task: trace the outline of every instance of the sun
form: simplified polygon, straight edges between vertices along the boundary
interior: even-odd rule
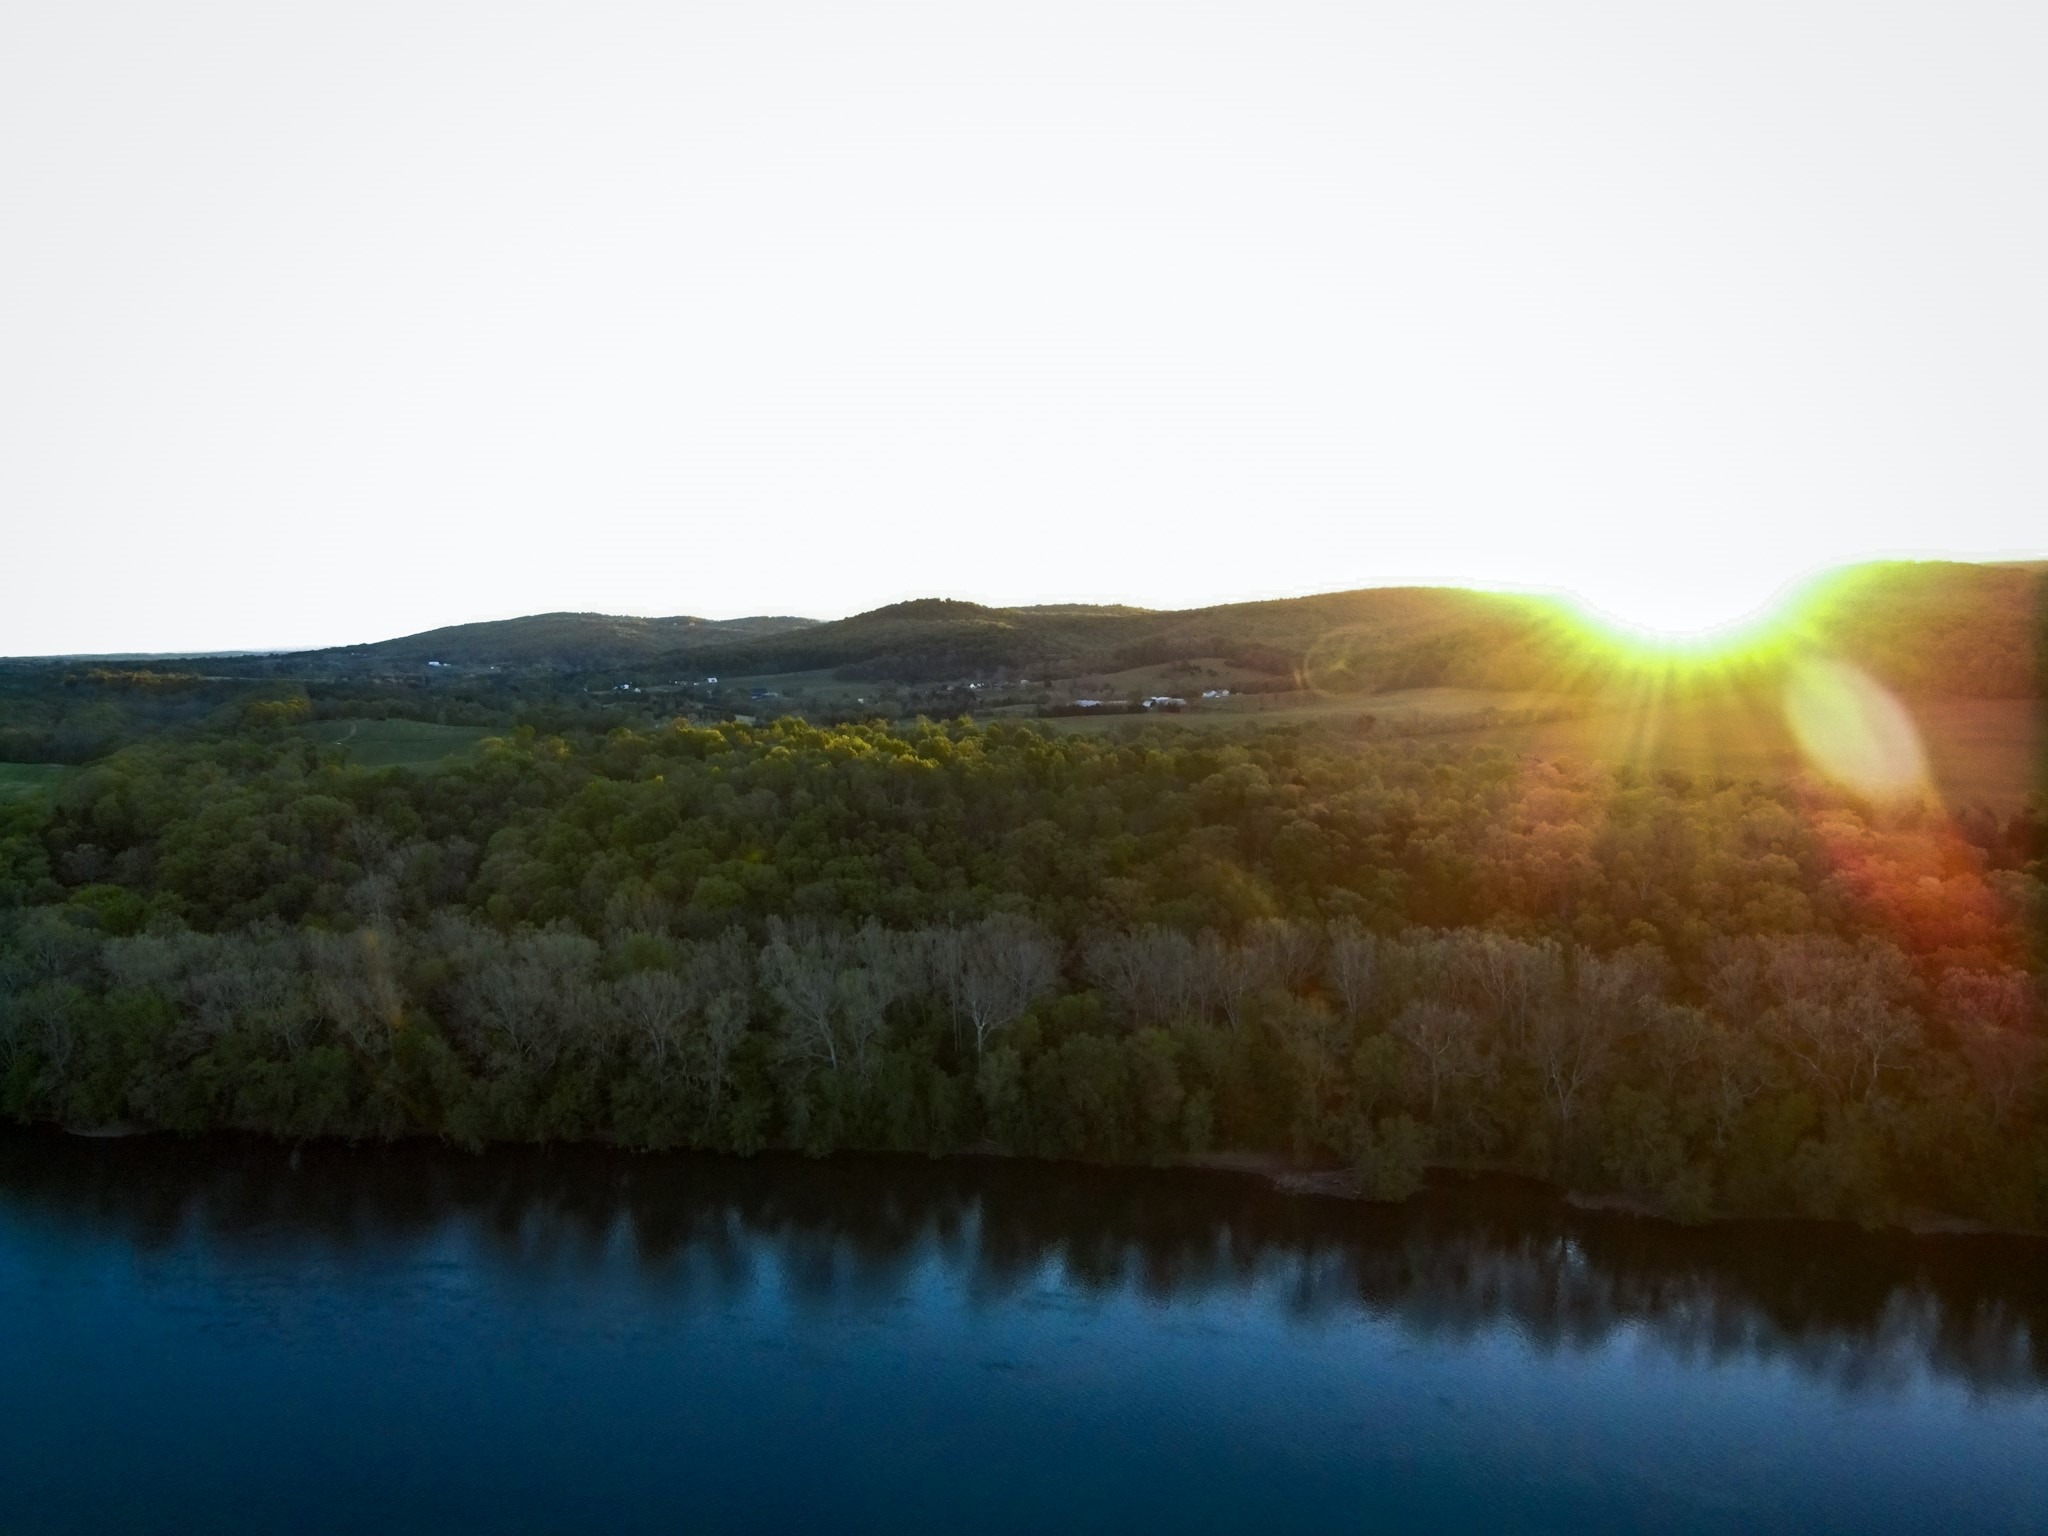
[[[1641,643],[1668,648],[1712,648],[1746,637],[1772,619],[1783,603],[1789,584],[1779,578],[1707,568],[1669,568],[1620,572],[1575,584],[1564,596],[1595,624]]]

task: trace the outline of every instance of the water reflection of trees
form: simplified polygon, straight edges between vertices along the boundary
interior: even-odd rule
[[[200,1238],[228,1252],[288,1254],[314,1244],[338,1274],[438,1240],[483,1257],[507,1285],[626,1273],[651,1296],[674,1305],[731,1305],[771,1277],[795,1307],[846,1310],[900,1298],[922,1268],[940,1267],[974,1304],[995,1305],[1046,1288],[1176,1303],[1217,1295],[1259,1295],[1310,1324],[1368,1315],[1428,1339],[1456,1340],[1508,1325],[1540,1349],[1577,1350],[1606,1344],[1627,1330],[1682,1361],[1778,1360],[1854,1391],[1930,1372],[1988,1391],[2048,1388],[2048,1247],[2030,1239],[1917,1238],[1799,1225],[1680,1228],[1574,1211],[1538,1188],[1485,1182],[1442,1188],[1399,1208],[1286,1197],[1247,1177],[993,1162],[842,1158],[818,1162],[627,1156],[586,1149],[468,1156],[436,1147],[292,1150],[257,1141],[87,1143],[44,1134],[0,1134],[0,1205],[17,1218],[101,1227],[148,1251]]]

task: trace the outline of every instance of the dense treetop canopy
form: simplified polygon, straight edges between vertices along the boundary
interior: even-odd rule
[[[688,725],[559,734],[515,728],[441,772],[364,771],[295,730],[304,698],[247,704],[231,730],[153,738],[76,773],[53,799],[0,808],[0,1085],[15,1116],[373,1136],[618,1137],[637,1144],[970,1147],[1121,1159],[1252,1151],[1344,1170],[1367,1193],[1400,1194],[1427,1163],[1520,1168],[1689,1213],[1786,1209],[1884,1220],[1920,1207],[2033,1225],[2048,1211],[2038,958],[2028,948],[2043,906],[2042,824],[1865,804],[1812,783],[1718,781],[1303,729],[1209,737],[1160,729],[1117,741],[1002,723]]]

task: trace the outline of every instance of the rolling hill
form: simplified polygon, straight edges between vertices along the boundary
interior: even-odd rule
[[[382,642],[263,659],[262,671],[399,673],[439,662],[449,667],[583,673],[628,669],[644,677],[834,672],[844,679],[919,684],[966,678],[1071,678],[1206,659],[1267,678],[1275,685],[1354,695],[1433,687],[1596,693],[1647,669],[1668,673],[1673,656],[1601,631],[1561,599],[1450,588],[1373,589],[1182,610],[1068,604],[1004,608],[926,597],[831,621],[768,616],[723,620],[556,613],[447,627]],[[1720,664],[1765,682],[1787,655],[1817,651],[1853,659],[1900,692],[1933,697],[2036,698],[2042,689],[2048,563],[1885,562],[1849,567],[1819,578],[1794,597],[1753,646]]]
[[[760,616],[717,621],[690,616],[648,618],[564,612],[454,625],[376,643],[301,653],[301,659],[380,666],[420,666],[435,660],[451,666],[510,666],[575,670],[641,662],[660,655],[805,629],[817,621],[798,617]]]
[[[1636,669],[1668,667],[1672,657],[1602,634],[1559,599],[1445,588],[1382,588],[1176,611],[1084,607],[996,608],[938,598],[901,603],[848,618],[779,632],[711,636],[674,662],[737,675],[834,669],[846,677],[910,682],[995,673],[1060,677],[1210,657],[1328,693],[1370,693],[1429,686],[1595,691]],[[2040,692],[2048,565],[1893,562],[1847,568],[1819,579],[1793,599],[1742,665],[1763,672],[1795,650],[1817,650],[1853,659],[1902,692],[1965,697],[2031,697]]]

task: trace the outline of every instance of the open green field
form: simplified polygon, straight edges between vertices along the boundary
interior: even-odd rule
[[[1091,673],[1059,680],[1057,691],[1061,696],[1120,698],[1135,693],[1145,696],[1164,694],[1196,699],[1206,690],[1226,687],[1238,692],[1249,686],[1271,686],[1274,677],[1233,664],[1221,657],[1196,657],[1188,660],[1155,664],[1106,673]]]
[[[0,805],[26,799],[54,788],[71,770],[63,764],[0,762]]]
[[[794,710],[823,712],[856,708],[875,703],[895,690],[888,683],[869,680],[842,680],[829,669],[724,677],[723,684],[729,690],[767,689],[776,696],[755,706],[765,713]]]
[[[1374,734],[1489,743],[1532,756],[1588,759],[1746,779],[1781,779],[1803,768],[1802,756],[1780,711],[1756,700],[1728,697],[1674,702],[1433,688],[1372,695],[1281,694],[1245,696],[1177,715],[1066,717],[1040,722],[1052,730],[1127,733],[1156,726],[1211,731],[1296,723],[1357,724],[1372,716]],[[1950,806],[1980,804],[2008,814],[2044,788],[2044,748],[2048,748],[2039,702],[2025,699],[1949,699],[1910,701],[1936,787]]]
[[[395,767],[429,771],[461,758],[494,731],[486,727],[445,725],[407,720],[344,719],[319,722],[303,728],[305,734],[323,746],[339,746],[346,750],[352,763],[371,770]]]
[[[1580,719],[1501,731],[1503,741],[1536,755],[1591,757],[1746,778],[1776,779],[1803,767],[1802,757],[1781,714],[1723,703],[1657,715],[1609,710]],[[2003,814],[2018,810],[2040,786],[2042,736],[2037,702],[2011,699],[1914,700],[1910,705],[1934,782],[1944,803],[1952,807],[1983,804]]]
[[[1229,730],[1270,725],[1311,723],[1360,724],[1369,717],[1375,730],[1385,734],[1441,734],[1451,732],[1496,731],[1554,717],[1583,715],[1599,707],[1597,700],[1547,693],[1501,692],[1437,686],[1378,694],[1326,694],[1307,690],[1279,693],[1237,693],[1228,699],[1214,702],[1191,697],[1185,713],[1153,715],[1062,716],[1042,722],[1057,731],[1094,730],[1146,721],[1164,722],[1199,730]]]

